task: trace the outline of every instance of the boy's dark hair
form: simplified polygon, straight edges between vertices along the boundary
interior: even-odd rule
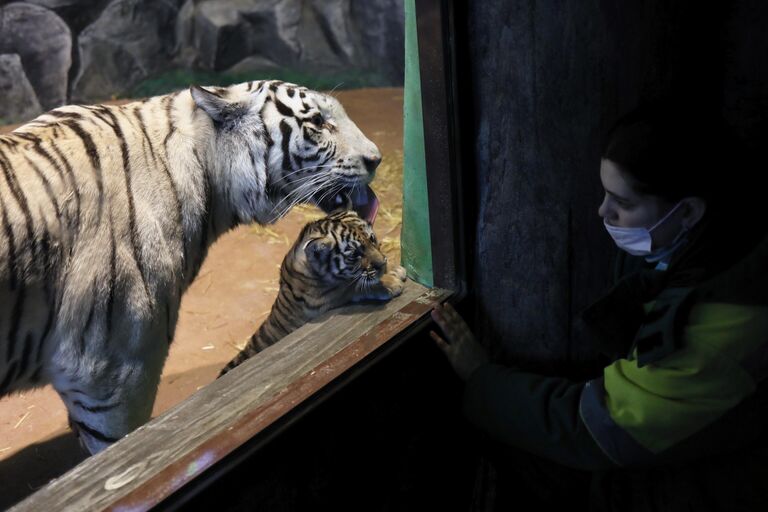
[[[717,178],[728,177],[727,160],[734,150],[733,142],[727,131],[720,115],[710,109],[678,99],[663,99],[650,104],[643,105],[619,119],[609,132],[603,147],[602,156],[618,165],[639,193],[658,196],[673,202],[687,196],[697,196],[709,201],[719,193]]]

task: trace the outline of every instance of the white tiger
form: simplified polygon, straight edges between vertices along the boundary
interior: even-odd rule
[[[299,202],[311,202],[330,212],[342,196],[361,196],[381,159],[379,149],[353,124],[336,98],[280,81],[258,81],[221,88],[196,88],[119,106],[66,106],[46,113],[0,138],[0,396],[51,382],[69,410],[70,424],[91,454],[99,451],[148,420],[178,316],[180,297],[195,277],[209,247],[218,236],[242,222],[272,223]]]

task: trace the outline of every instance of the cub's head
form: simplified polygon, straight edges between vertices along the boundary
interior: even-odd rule
[[[387,259],[382,253],[371,225],[354,211],[337,211],[324,218],[310,223],[305,226],[294,247],[294,252],[300,251],[306,259],[307,266],[314,275],[328,282],[341,281],[351,282],[356,281],[362,286],[378,283],[380,279],[387,269]]]
[[[348,116],[340,103],[333,97],[292,84],[275,81],[256,81],[223,88],[202,88],[193,86],[190,90],[195,105],[211,118],[214,141],[216,178],[240,221],[272,222],[283,215],[294,205],[307,202],[316,204],[328,213],[340,207],[353,208],[371,221],[377,206],[376,197],[367,185],[373,178],[382,154]]]

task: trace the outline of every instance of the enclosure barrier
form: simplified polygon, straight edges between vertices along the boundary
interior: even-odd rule
[[[89,458],[12,508],[13,512],[30,511],[54,511],[149,510],[192,481],[240,446],[279,424],[284,417],[298,408],[306,408],[323,393],[318,393],[334,381],[351,375],[395,347],[397,343],[386,343],[395,337],[403,341],[403,333],[428,320],[432,305],[448,298],[451,292],[437,288],[429,289],[409,280],[402,295],[383,305],[358,305],[341,308],[319,321],[309,323],[199,391],[188,399],[138,429],[104,451]]]

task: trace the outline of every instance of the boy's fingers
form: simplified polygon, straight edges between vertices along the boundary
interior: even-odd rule
[[[430,331],[430,335],[440,348],[444,350],[448,350],[449,346],[447,342],[441,337],[436,333],[434,331]]]
[[[431,315],[433,320],[441,327],[441,329],[445,330],[448,323],[447,319],[438,313],[433,311]]]
[[[446,302],[443,306],[443,311],[449,316],[458,316],[458,314],[451,304],[447,303]]]
[[[461,336],[466,337],[472,337],[471,331],[466,323],[450,304],[447,303],[442,305],[439,304],[434,306],[431,312],[431,317],[449,339],[457,338]]]
[[[457,323],[464,323],[463,319],[449,304],[443,311],[443,315],[450,320]]]

